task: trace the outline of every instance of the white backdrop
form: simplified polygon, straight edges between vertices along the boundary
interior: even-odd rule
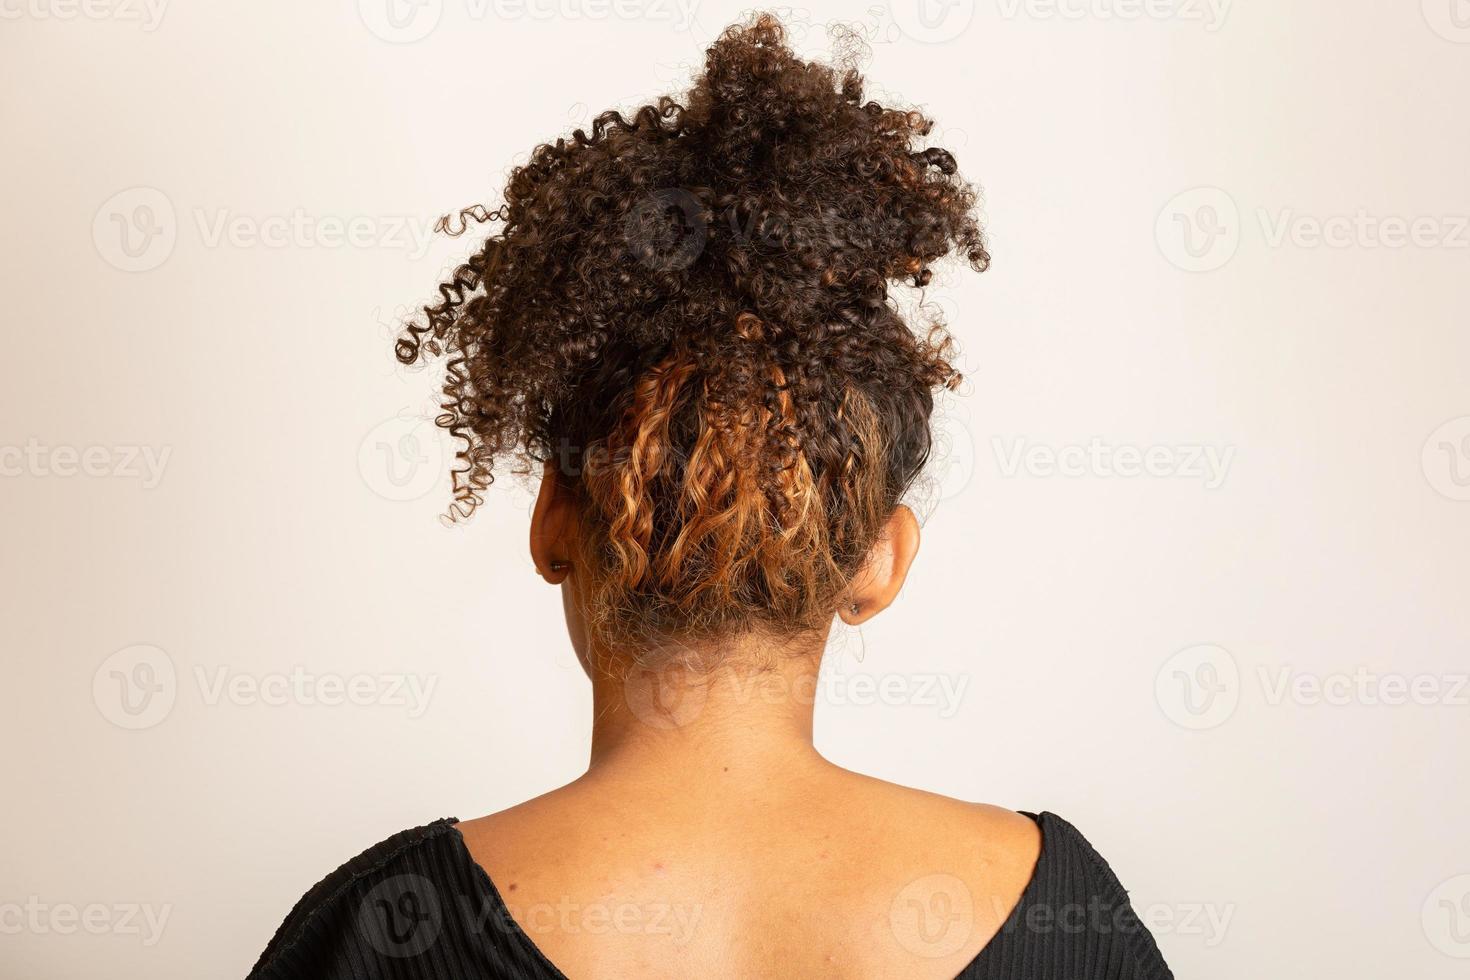
[[[1067,816],[1110,858],[1180,978],[1462,976],[1470,959],[1470,799],[1464,753],[1470,731],[1470,332],[1467,328],[1470,13],[1463,0],[1057,0],[894,0],[893,7],[817,3],[793,15],[799,48],[821,53],[828,20],[854,20],[872,35],[874,92],[923,105],[985,196],[995,266],[981,278],[952,269],[934,290],[964,348],[968,391],[947,408],[920,560],[897,607],[839,642],[818,720],[820,747],[842,765],[939,792]],[[468,243],[427,237],[437,215],[493,198],[509,163],[600,110],[678,87],[738,4],[665,0],[373,0],[283,4],[188,0],[0,0],[6,325],[0,432],[4,621],[0,977],[241,977],[296,897],[346,857],[403,826],[494,811],[571,779],[584,763],[590,697],[561,633],[558,594],[535,578],[523,546],[528,490],[507,481],[469,528],[442,528],[444,446],[425,424],[435,380],[391,361],[392,327]]]

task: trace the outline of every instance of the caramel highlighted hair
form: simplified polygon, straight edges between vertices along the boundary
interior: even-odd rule
[[[603,113],[590,129],[541,146],[511,174],[500,209],[462,211],[455,232],[474,222],[500,225],[397,340],[400,361],[445,360],[443,412],[437,421],[460,440],[451,517],[463,520],[477,507],[501,459],[547,460],[581,505],[589,625],[609,645],[641,647],[672,637],[812,630],[822,626],[929,452],[933,390],[957,382],[941,326],[917,333],[901,318],[888,291],[894,284],[927,285],[933,262],[954,251],[977,271],[989,264],[969,188],[948,151],[920,145],[931,125],[921,114],[866,101],[851,57],[832,65],[803,61],[786,47],[780,22],[764,15],[726,31],[709,50],[704,71],[682,102],[667,96],[630,114]]]

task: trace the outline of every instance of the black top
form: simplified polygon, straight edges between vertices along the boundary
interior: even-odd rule
[[[452,817],[390,837],[345,864],[308,891],[282,923],[247,979],[251,980],[567,980],[516,924],[491,880],[471,856]],[[1103,859],[1071,824],[1053,814],[1030,815],[1042,829],[1042,846],[1032,878],[1002,928],[956,980],[1173,980],[1155,943],[1128,903],[1127,894]]]

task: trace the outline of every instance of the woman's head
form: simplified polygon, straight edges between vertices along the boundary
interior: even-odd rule
[[[575,516],[565,533],[581,615],[591,636],[608,649],[636,650],[747,633],[786,638],[824,629],[843,602],[929,453],[933,391],[956,383],[942,329],[916,333],[893,305],[891,285],[925,286],[933,263],[953,250],[978,271],[989,262],[969,189],[946,150],[920,146],[931,125],[921,114],[865,102],[857,70],[803,61],[786,48],[780,23],[766,15],[725,32],[708,51],[705,68],[683,101],[666,97],[631,114],[605,113],[586,131],[539,147],[511,174],[499,210],[470,209],[461,217],[500,225],[439,290],[442,299],[400,335],[396,354],[405,364],[442,356],[447,366],[441,424],[460,440],[451,515],[463,519],[479,504],[496,466],[520,457],[545,463],[544,500]]]

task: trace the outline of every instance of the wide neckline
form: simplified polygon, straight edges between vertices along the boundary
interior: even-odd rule
[[[493,921],[503,922],[503,932],[527,954],[544,968],[557,980],[570,980],[567,976],[552,962],[514,918],[490,875],[474,857],[456,819],[448,818],[447,827],[459,848],[462,859],[472,868],[474,874],[482,884],[492,904]]]
[[[504,932],[529,956],[537,962],[557,980],[570,980],[564,972],[547,956],[513,916],[489,873],[473,856],[455,817],[442,820],[457,844],[463,861],[467,863],[484,888],[492,906],[492,914],[504,923]],[[1034,893],[1044,879],[1043,866],[1050,854],[1052,842],[1048,829],[1048,818],[1056,818],[1049,810],[1036,813],[1017,811],[1035,822],[1041,836],[1041,843],[1032,873],[1017,900],[999,927],[977,954],[956,975],[955,980],[960,980],[981,965],[1003,936],[1015,931],[1018,921],[1035,901]]]

